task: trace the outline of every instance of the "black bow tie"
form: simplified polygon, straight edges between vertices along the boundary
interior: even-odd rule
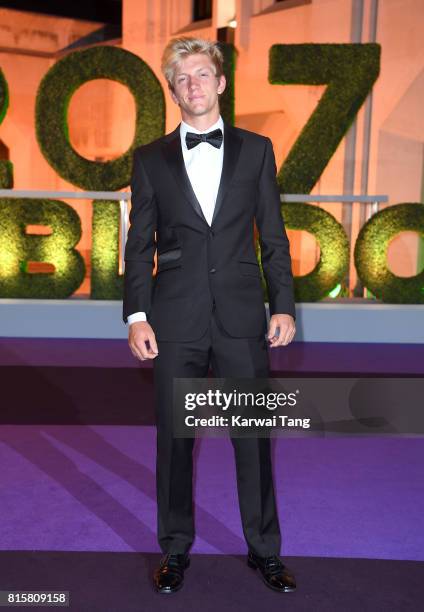
[[[219,128],[207,133],[200,133],[186,132],[186,144],[188,149],[191,149],[196,146],[201,142],[206,142],[217,148],[220,148],[223,140],[223,135],[222,130]]]

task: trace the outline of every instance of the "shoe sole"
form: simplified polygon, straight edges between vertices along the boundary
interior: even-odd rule
[[[171,589],[167,588],[161,589],[159,589],[155,587],[155,592],[159,594],[171,594],[177,592],[182,588],[184,583],[181,583],[178,587]]]

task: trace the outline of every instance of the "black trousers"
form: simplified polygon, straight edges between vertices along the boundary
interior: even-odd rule
[[[154,372],[156,403],[157,441],[157,459],[156,464],[158,519],[158,540],[163,553],[187,553],[194,539],[193,497],[192,491],[194,438],[173,438],[172,425],[173,377],[189,378],[206,377],[211,364],[214,376],[242,378],[269,377],[269,362],[265,337],[240,339],[229,336],[222,327],[215,313],[213,312],[208,330],[202,338],[194,342],[158,342],[159,355],[154,361]],[[235,455],[239,504],[244,535],[249,549],[258,555],[265,556],[280,554],[281,539],[272,478],[272,469],[269,438],[239,438],[231,437]]]

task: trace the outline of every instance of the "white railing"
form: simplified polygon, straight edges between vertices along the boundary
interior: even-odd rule
[[[317,195],[281,194],[280,198],[282,202],[293,202],[332,203],[353,204],[357,203],[367,205],[367,209],[366,218],[368,219],[378,211],[380,203],[388,203],[388,195],[337,195]]]

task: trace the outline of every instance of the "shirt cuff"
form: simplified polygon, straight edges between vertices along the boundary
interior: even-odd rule
[[[127,321],[129,325],[136,322],[145,321],[147,320],[145,312],[137,312],[132,314],[127,317]]]

